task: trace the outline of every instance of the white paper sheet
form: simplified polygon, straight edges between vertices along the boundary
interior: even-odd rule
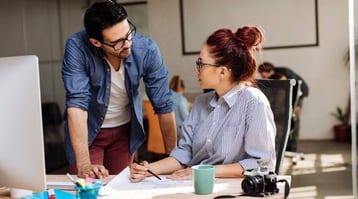
[[[192,180],[173,180],[169,179],[164,176],[160,176],[162,180],[160,180],[154,177],[146,177],[142,182],[132,183],[130,180],[130,174],[129,167],[125,169],[110,181],[105,187],[110,191],[109,195],[114,194],[111,192],[142,191],[146,192],[177,193],[190,193],[194,191]]]

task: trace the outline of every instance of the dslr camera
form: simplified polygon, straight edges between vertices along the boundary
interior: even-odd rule
[[[244,171],[244,176],[245,176],[241,184],[242,190],[243,191],[245,195],[255,196],[264,194],[265,195],[272,195],[279,192],[279,190],[277,187],[277,181],[276,174],[273,172],[268,171],[267,168],[262,168],[260,167],[257,169],[248,170]]]

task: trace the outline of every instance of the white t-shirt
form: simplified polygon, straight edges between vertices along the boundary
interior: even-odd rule
[[[125,68],[122,61],[119,71],[115,71],[108,59],[107,61],[110,66],[111,72],[111,88],[109,104],[107,112],[103,123],[101,128],[107,128],[116,127],[125,124],[129,122],[131,117],[131,112],[129,104],[129,101],[125,87]]]

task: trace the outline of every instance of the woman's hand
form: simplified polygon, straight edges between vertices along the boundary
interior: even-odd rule
[[[192,172],[191,168],[184,168],[186,169],[181,169],[176,171],[167,177],[168,178],[174,180],[190,180],[192,177]]]
[[[141,181],[148,176],[147,167],[148,164],[150,164],[146,161],[144,161],[140,163],[132,163],[130,167],[131,181],[132,182],[137,182]]]

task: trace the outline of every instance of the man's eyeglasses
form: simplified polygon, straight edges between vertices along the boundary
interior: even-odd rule
[[[204,66],[205,65],[217,67],[221,65],[217,64],[213,64],[207,63],[203,63],[200,58],[197,60],[196,61],[196,70],[199,72],[203,65]]]
[[[113,44],[109,44],[103,41],[102,43],[105,45],[106,45],[113,48],[114,50],[118,50],[122,48],[123,48],[124,45],[126,41],[131,41],[135,35],[136,31],[136,27],[128,20],[129,26],[130,24],[130,29],[124,38],[119,39],[112,43],[115,43]]]

